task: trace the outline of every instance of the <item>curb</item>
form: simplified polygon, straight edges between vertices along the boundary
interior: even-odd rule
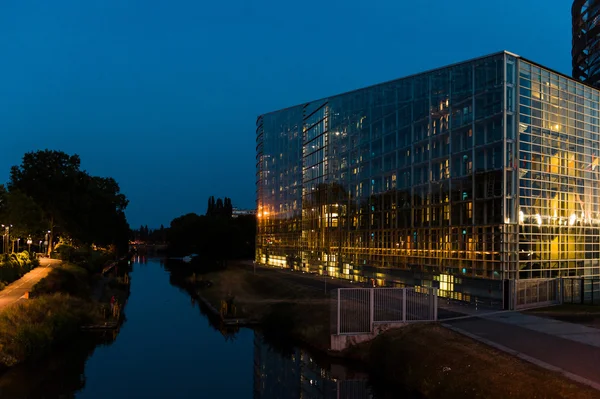
[[[445,323],[441,323],[442,326],[470,338],[504,352],[548,370],[559,373],[572,380],[591,387],[600,391],[600,383],[598,383],[570,372],[530,356],[514,350],[497,343],[470,333],[464,330]]]

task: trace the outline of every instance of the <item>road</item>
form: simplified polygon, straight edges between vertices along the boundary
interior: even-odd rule
[[[495,316],[459,320],[447,322],[445,325],[458,332],[496,348],[547,369],[560,372],[570,378],[600,390],[600,335],[595,329],[564,322],[560,322],[516,313],[508,313],[503,315],[499,314]],[[520,321],[519,325],[502,321],[502,319],[513,317]],[[575,341],[575,337],[580,339],[586,335],[590,345]],[[578,330],[586,332],[577,334]]]
[[[40,261],[40,266],[24,275],[23,277],[7,286],[4,290],[0,291],[0,311],[11,305],[16,303],[23,298],[24,294],[32,289],[35,284],[48,275],[52,267],[62,263],[58,260],[42,258]]]

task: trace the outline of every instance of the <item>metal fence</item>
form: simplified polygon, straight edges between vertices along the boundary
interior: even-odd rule
[[[592,278],[581,277],[583,278],[562,278],[562,302],[572,304],[583,304],[600,305],[600,278],[596,277]]]
[[[381,324],[428,321],[437,321],[437,289],[424,287],[413,287],[411,288],[342,288],[332,291],[331,324],[331,333],[336,334],[361,334],[373,332],[376,324]]]
[[[522,309],[534,307],[561,303],[560,279],[556,278],[550,279],[538,279],[514,280],[514,291],[515,299],[514,310]]]

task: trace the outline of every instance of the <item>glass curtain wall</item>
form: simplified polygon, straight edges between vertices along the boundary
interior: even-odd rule
[[[262,264],[279,267],[299,267],[301,258],[302,204],[302,107],[295,107],[285,110],[260,116],[257,121],[256,175],[257,183],[257,224],[256,261]]]
[[[536,65],[518,59],[519,111],[519,227],[519,278],[537,278],[565,276],[598,276],[600,260],[599,157],[600,150],[599,121],[599,91]]]
[[[505,132],[507,125],[514,127],[512,111],[506,112],[505,92],[514,93],[513,85],[505,82],[506,53],[494,55],[264,115],[257,121],[257,188],[259,224],[257,258],[260,263],[297,268],[361,281],[372,278],[388,283],[436,285],[446,294],[463,300],[460,286],[469,281],[507,278],[511,256],[501,253],[512,245],[515,253],[513,271],[516,267],[517,215],[512,195],[504,196],[505,190],[512,190],[515,147]]]

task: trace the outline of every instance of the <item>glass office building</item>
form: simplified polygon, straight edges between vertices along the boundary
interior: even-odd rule
[[[257,120],[257,206],[258,226],[256,259],[258,263],[363,281],[373,278],[386,285],[421,285],[439,287],[441,295],[467,301],[475,297],[501,301],[507,280],[572,276],[600,276],[600,172],[599,91],[584,84],[508,52],[503,52],[262,115]]]
[[[572,5],[572,57],[573,77],[577,80],[583,81],[595,87],[600,87],[600,0],[575,0]]]

